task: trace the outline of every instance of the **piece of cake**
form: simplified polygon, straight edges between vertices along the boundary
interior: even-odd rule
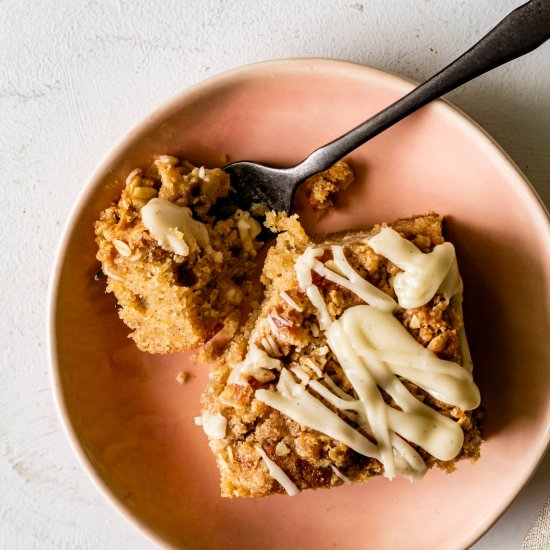
[[[268,253],[261,278],[266,290],[262,304],[212,368],[210,383],[203,396],[203,414],[197,421],[202,424],[221,473],[221,494],[226,497],[264,496],[366,481],[373,475],[419,479],[434,465],[451,472],[460,458],[478,459],[481,440],[477,423],[480,395],[472,377],[472,366],[463,327],[462,288],[453,246],[443,240],[441,219],[436,213],[400,220],[362,232],[350,232],[309,239],[296,219],[273,214],[267,215],[270,226],[283,231]]]
[[[344,161],[339,161],[330,168],[324,172],[315,175],[308,179],[304,184],[306,198],[308,203],[316,213],[318,218],[334,209],[334,202],[333,197],[340,192],[348,188],[350,184],[354,181],[355,176],[350,166]]]
[[[186,161],[180,162],[176,157],[162,156],[144,173],[137,168],[128,177],[120,200],[102,213],[95,225],[96,239],[99,249],[97,257],[107,278],[107,291],[116,295],[120,317],[132,330],[131,337],[141,350],[153,353],[175,352],[198,348],[214,336],[246,300],[250,300],[256,286],[254,276],[257,271],[255,257],[262,244],[256,240],[261,228],[248,212],[238,211],[225,220],[215,220],[209,214],[210,206],[230,192],[229,176],[220,169],[197,168]]]

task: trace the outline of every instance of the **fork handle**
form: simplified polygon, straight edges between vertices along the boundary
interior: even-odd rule
[[[532,0],[514,10],[471,48],[460,57],[405,96],[374,116],[328,144],[316,150],[298,166],[304,179],[329,167],[364,143],[425,105],[476,77],[529,52],[535,49],[550,38],[550,0]]]

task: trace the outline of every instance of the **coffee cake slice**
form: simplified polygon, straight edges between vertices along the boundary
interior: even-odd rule
[[[257,285],[254,281],[257,271],[255,260],[257,251],[263,244],[256,240],[261,228],[248,212],[237,211],[227,219],[217,221],[209,213],[211,206],[230,192],[229,176],[219,168],[206,169],[170,156],[161,156],[145,172],[138,168],[130,173],[119,201],[102,212],[95,226],[98,249],[97,257],[107,278],[107,291],[114,293],[118,303],[119,315],[132,331],[130,336],[141,350],[153,353],[177,352],[201,347],[238,313],[241,304],[253,296]]]
[[[220,471],[222,497],[264,496],[366,481],[373,476],[420,478],[434,465],[450,473],[461,458],[478,459],[481,440],[478,425],[479,392],[472,379],[472,367],[463,327],[462,288],[453,246],[443,240],[441,216],[431,213],[376,226],[369,230],[309,239],[296,219],[274,214],[267,216],[271,226],[283,231],[268,254],[261,279],[266,288],[263,302],[212,369],[210,383],[203,396],[203,413],[197,422],[203,425]]]

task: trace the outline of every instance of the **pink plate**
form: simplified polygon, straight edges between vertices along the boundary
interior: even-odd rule
[[[508,506],[532,474],[548,445],[550,417],[550,307],[550,231],[547,213],[518,169],[481,129],[444,101],[429,105],[350,155],[359,182],[340,197],[340,209],[316,227],[306,211],[302,217],[310,231],[364,227],[375,222],[434,210],[446,216],[448,237],[455,242],[465,285],[466,322],[485,410],[485,439],[478,464],[462,463],[452,476],[434,470],[418,485],[402,480],[375,479],[366,485],[255,500],[224,500],[219,497],[217,470],[202,430],[194,425],[193,417],[200,413],[199,397],[207,379],[207,367],[192,363],[190,354],[156,356],[138,353],[117,317],[113,299],[93,277],[98,268],[92,226],[99,213],[117,196],[129,171],[164,153],[182,156],[202,165],[223,165],[220,155],[286,165],[297,161],[412,89],[412,84],[397,76],[346,62],[315,59],[294,59],[247,66],[211,79],[182,93],[142,122],[112,150],[87,182],[66,230],[52,282],[50,331],[53,382],[60,414],[69,437],[88,474],[123,515],[160,545],[179,548],[345,549],[350,548],[388,549],[465,548],[481,536]],[[175,379],[180,370],[191,373],[191,380],[180,386]]]

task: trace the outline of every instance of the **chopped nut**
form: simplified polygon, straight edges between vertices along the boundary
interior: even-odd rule
[[[232,304],[239,304],[242,302],[243,298],[243,294],[241,290],[237,287],[231,287],[226,290],[225,295],[227,301]]]
[[[275,454],[278,456],[284,456],[288,454],[289,454],[290,450],[288,446],[281,440],[276,446],[275,449]]]
[[[125,257],[129,257],[132,255],[132,251],[130,247],[124,242],[118,239],[113,240],[113,244],[116,249],[120,255]]]
[[[313,355],[318,356],[322,356],[320,357],[326,356],[329,352],[329,350],[328,346],[321,346],[313,351]]]
[[[237,401],[235,399],[234,393],[230,388],[226,387],[222,392],[219,397],[220,402],[225,406],[234,407],[237,405]]]
[[[138,168],[136,168],[127,176],[126,181],[126,185],[129,186],[136,183],[141,175],[142,174],[142,170]]]
[[[416,315],[412,315],[412,316],[409,323],[409,327],[412,329],[419,329],[420,327],[420,322],[417,316]]]
[[[105,261],[102,265],[102,270],[105,275],[115,280],[120,281],[122,282],[123,280],[120,276],[113,272]]]
[[[134,198],[147,200],[156,197],[158,194],[158,190],[153,187],[137,187],[133,190],[132,197]]]
[[[155,164],[160,163],[162,163],[174,165],[178,164],[179,160],[176,157],[168,155],[161,155],[155,162]]]

